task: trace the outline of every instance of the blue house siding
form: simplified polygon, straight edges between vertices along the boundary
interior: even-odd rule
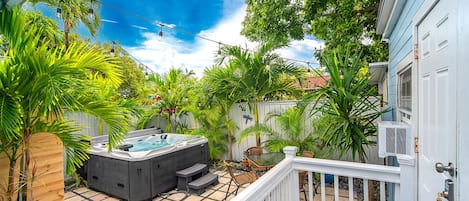
[[[397,91],[398,88],[397,83],[398,78],[397,71],[397,65],[408,55],[412,53],[413,49],[413,31],[412,22],[413,18],[423,2],[423,0],[406,0],[404,7],[400,14],[398,12],[399,17],[397,22],[393,28],[389,38],[389,55],[388,78],[388,107],[392,110],[392,114],[388,116],[385,120],[397,121],[397,100],[398,96]],[[397,157],[388,157],[388,165],[394,166],[398,166]],[[395,200],[393,193],[390,193],[388,200]],[[388,190],[391,192],[394,192],[394,185],[390,185]]]
[[[392,110],[392,120],[396,120],[397,111],[396,113],[397,105],[397,66],[408,54],[412,53],[412,41],[413,43],[412,37],[413,33],[412,24],[412,20],[415,14],[420,7],[424,0],[408,0],[405,4],[403,9],[400,14],[399,20],[392,29],[392,32],[389,39],[389,55],[388,78],[388,105]]]

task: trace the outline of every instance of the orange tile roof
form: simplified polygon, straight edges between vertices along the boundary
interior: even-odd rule
[[[322,87],[326,85],[328,80],[330,79],[330,76],[326,75],[322,77],[318,76],[319,77],[311,77],[303,78],[303,88],[301,89],[308,90],[313,90]]]

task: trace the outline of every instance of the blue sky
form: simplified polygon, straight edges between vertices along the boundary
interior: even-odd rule
[[[218,49],[218,44],[195,37],[191,34],[202,36],[225,44],[246,46],[252,50],[257,44],[249,41],[240,34],[246,6],[243,0],[134,0],[101,0],[102,4],[99,11],[102,21],[102,25],[98,33],[97,40],[103,42],[118,41],[127,51],[141,62],[158,73],[167,72],[170,67],[193,69],[199,77],[205,68],[214,64],[214,56]],[[283,57],[315,63],[314,54],[314,48],[321,48],[324,44],[313,37],[309,37],[302,41],[293,41],[289,47],[278,51]],[[162,28],[164,35],[161,40],[158,36],[159,28],[158,23],[162,23],[175,29]],[[53,15],[56,10],[51,8],[41,8],[46,15]],[[79,32],[83,35],[86,31],[80,27]],[[183,33],[188,32],[192,34]]]

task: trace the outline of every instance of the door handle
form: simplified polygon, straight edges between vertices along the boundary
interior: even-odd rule
[[[449,176],[454,176],[454,166],[450,161],[447,166],[446,166],[439,162],[438,161],[435,165],[435,168],[438,173],[444,173],[442,172],[446,171],[451,175]]]

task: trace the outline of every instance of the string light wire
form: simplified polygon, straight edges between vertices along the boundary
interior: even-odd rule
[[[134,17],[147,22],[151,24],[159,26],[160,28],[159,36],[162,37],[163,33],[162,29],[165,28],[181,33],[191,36],[217,44],[219,45],[219,47],[223,45],[223,46],[234,47],[234,45],[232,45],[211,39],[182,29],[177,28],[161,22],[156,22],[149,19],[145,17],[113,5],[105,3],[101,0],[95,0],[95,1],[100,3],[104,6],[114,10],[121,13],[133,16]],[[307,64],[307,66],[309,69],[311,64],[319,64],[320,63],[288,58],[284,57],[280,57],[286,60]],[[253,50],[246,49],[246,50],[251,51]]]
[[[113,57],[115,53],[115,48],[118,47],[123,51],[135,61],[136,61],[138,66],[141,65],[143,65],[143,67],[145,70],[146,74],[148,74],[148,70],[150,70],[152,74],[156,74],[156,72],[152,69],[150,68],[145,64],[137,58],[135,57],[131,54],[123,47],[113,40],[111,40],[112,46],[110,53]],[[104,37],[109,39],[110,38],[106,35],[104,34],[102,35],[106,36]]]

